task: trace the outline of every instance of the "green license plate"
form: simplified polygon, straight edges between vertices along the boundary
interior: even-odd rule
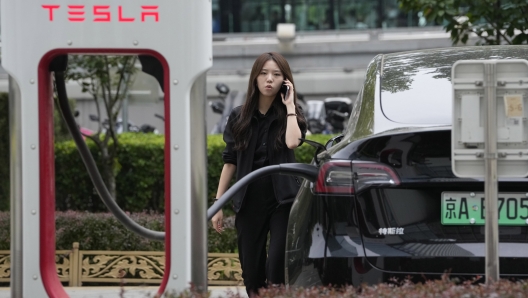
[[[484,225],[486,212],[485,205],[484,193],[454,192],[442,192],[441,221],[443,225]],[[498,196],[499,225],[524,226],[528,226],[528,198],[526,193],[500,193]]]

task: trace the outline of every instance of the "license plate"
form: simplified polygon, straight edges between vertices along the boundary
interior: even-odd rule
[[[452,192],[442,192],[441,219],[442,225],[484,225],[486,212],[485,205],[484,193]],[[526,193],[500,193],[498,196],[499,225],[522,226],[528,226],[528,198]]]

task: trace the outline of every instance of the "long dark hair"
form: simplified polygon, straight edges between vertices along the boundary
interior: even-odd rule
[[[251,128],[251,119],[258,107],[260,92],[257,85],[257,77],[267,61],[272,60],[277,64],[285,79],[289,80],[295,88],[293,77],[288,63],[284,57],[280,54],[275,52],[269,52],[261,55],[257,58],[253,65],[249,79],[248,88],[246,95],[246,100],[242,106],[240,115],[233,126],[233,134],[235,142],[234,150],[246,150],[252,133]],[[278,120],[280,128],[275,144],[275,149],[278,150],[285,144],[285,137],[287,117],[287,111],[285,106],[282,102],[281,94],[278,92],[272,104]],[[297,104],[297,94],[295,91],[294,96],[294,101],[298,124],[302,132],[306,129],[306,122]]]

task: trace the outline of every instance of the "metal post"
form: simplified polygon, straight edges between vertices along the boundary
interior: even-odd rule
[[[189,201],[191,214],[190,213],[191,233],[190,239],[192,248],[191,251],[191,278],[193,285],[198,292],[203,293],[207,293],[207,255],[208,251],[207,240],[207,227],[208,221],[206,216],[207,206],[207,150],[205,117],[206,97],[206,74],[202,73],[196,80],[191,90],[190,105],[190,110],[191,114],[190,121],[191,148],[190,157],[193,162],[191,169],[191,197]]]
[[[498,196],[497,151],[497,117],[496,109],[497,105],[496,100],[496,67],[495,63],[484,63],[485,85],[485,97],[487,102],[486,109],[485,140],[485,206],[486,210],[485,229],[485,242],[486,248],[485,267],[486,283],[497,281],[499,278],[498,238],[498,211],[497,200]]]

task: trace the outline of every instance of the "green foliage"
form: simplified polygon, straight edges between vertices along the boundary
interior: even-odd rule
[[[446,31],[451,33],[451,38],[454,44],[460,43],[465,44],[468,40],[471,34],[475,34],[479,39],[477,43],[487,45],[510,44],[528,44],[528,2],[525,0],[399,0],[400,7],[407,11],[421,11],[428,20],[443,24]]]
[[[164,137],[160,135],[131,133],[119,135],[120,144],[116,158],[119,162],[119,172],[116,177],[116,187],[117,191],[116,202],[125,210],[133,212],[140,212],[144,210],[150,210],[160,212],[164,211]],[[99,212],[107,210],[95,190],[73,141],[55,143],[56,187],[56,205],[58,210],[84,210],[94,212]],[[87,138],[86,143],[96,161],[100,167],[100,152],[95,144]]]
[[[305,143],[300,146],[301,147],[296,148],[294,152],[295,152],[296,160],[299,163],[311,163],[312,160],[314,156],[315,150],[315,148]],[[318,134],[316,135],[310,135],[306,136],[306,139],[314,141],[324,145],[333,137],[336,135],[322,135]]]
[[[161,135],[147,134],[127,133],[119,135],[119,147],[116,158],[119,170],[116,177],[117,203],[125,210],[132,212],[140,212],[144,210],[163,212],[164,208],[164,137]],[[73,141],[69,140],[55,142],[55,159],[56,203],[57,210],[80,210],[94,212],[103,212],[107,210],[95,190]],[[8,107],[7,94],[0,94],[0,210],[9,210],[9,150]],[[209,135],[207,139],[208,145],[208,204],[211,205],[215,196],[221,171],[223,166],[222,153],[225,146],[221,135]],[[306,143],[295,150],[297,162],[306,163],[311,162],[315,149]],[[99,149],[93,141],[87,138],[86,143],[98,165],[101,166],[101,157]],[[311,135],[306,138],[325,144],[333,135]],[[232,214],[228,206],[226,215]]]
[[[120,148],[116,151],[120,169],[116,177],[117,196],[116,200],[122,209],[132,212],[139,212],[146,210],[162,212],[164,207],[164,135],[128,133],[119,135]],[[73,141],[56,142],[55,149],[56,161],[56,202],[57,210],[82,210],[94,212],[106,211],[106,208],[95,191]],[[207,154],[208,158],[208,205],[211,205],[216,194],[220,174],[223,166],[222,151],[226,148],[221,135],[209,135],[207,140],[208,144]],[[297,162],[304,163],[311,162],[315,149],[307,144],[303,144],[295,150]],[[87,144],[95,159],[100,165],[100,155],[95,144],[87,138]],[[308,139],[325,144],[333,135],[310,135]],[[230,207],[225,207],[226,215],[232,214]]]
[[[9,155],[10,157],[9,147],[9,108],[8,93],[0,93],[0,210],[5,210],[9,209],[10,199],[9,183],[10,183],[10,162]]]
[[[119,146],[115,160],[117,172],[116,178],[117,202],[121,208],[130,212],[141,212],[145,210],[157,212],[164,212],[164,135],[128,133],[119,135]],[[63,211],[70,210],[80,210],[94,212],[103,212],[108,211],[96,192],[83,164],[74,142],[64,137],[56,137],[55,152],[56,208]],[[4,92],[0,97],[0,210],[8,210],[10,198],[9,146],[8,95]],[[223,165],[222,155],[225,145],[221,135],[209,135],[207,139],[208,145],[208,205],[212,204],[216,193],[218,182]],[[294,150],[298,163],[311,163],[315,149],[306,144]],[[87,138],[86,142],[97,164],[101,168],[101,156],[99,148],[92,140]],[[325,144],[333,135],[309,135],[308,139]],[[230,207],[225,207],[226,216],[233,214]],[[61,131],[65,134],[64,127],[54,131]],[[56,119],[55,124],[64,122]],[[111,148],[114,143],[110,142]]]
[[[119,145],[116,129],[116,122],[128,89],[133,81],[133,75],[137,70],[135,66],[136,56],[122,56],[70,55],[68,66],[66,73],[66,79],[76,81],[82,86],[82,91],[91,94],[97,109],[97,116],[99,120],[99,129],[91,135],[86,137],[90,139],[96,144],[100,154],[100,172],[110,193],[114,196],[116,195],[116,176],[120,169],[119,159],[117,157],[117,152]],[[105,133],[102,133],[102,121],[106,118],[109,124],[104,126]]]
[[[164,137],[159,135],[140,133],[128,133],[126,134],[121,134],[119,138],[121,145],[118,151],[117,158],[119,160],[120,170],[116,177],[117,197],[118,204],[125,205],[131,210],[137,211],[146,210],[164,210],[165,199],[164,178],[165,169],[164,168]]]
[[[66,123],[63,119],[59,111],[57,100],[55,103],[54,111],[54,115],[53,119],[54,123],[54,138],[55,142],[58,142],[72,139],[71,135],[67,127]],[[75,112],[75,107],[76,101],[74,100],[69,100],[70,109]]]
[[[222,157],[222,153],[225,147],[225,144],[223,140],[223,135],[219,134],[214,135],[208,135],[207,139],[207,143],[208,151],[207,149],[208,177],[208,206],[212,205],[215,197],[221,172],[224,164]],[[227,214],[230,214],[229,210]]]

